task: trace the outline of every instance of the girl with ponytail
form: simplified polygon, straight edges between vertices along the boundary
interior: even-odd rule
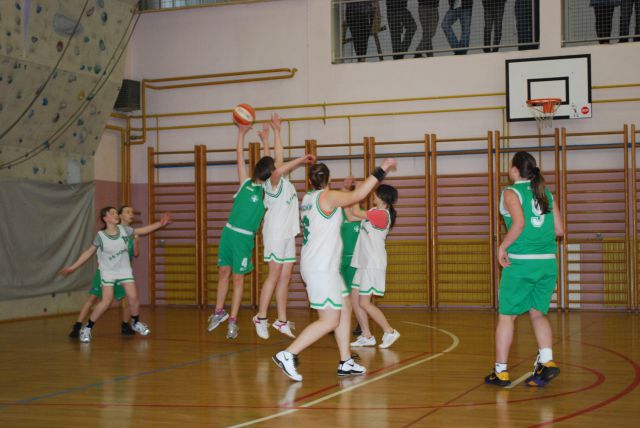
[[[496,331],[496,360],[494,370],[485,379],[486,383],[505,387],[510,385],[507,363],[514,332],[514,322],[519,315],[528,313],[537,339],[538,353],[533,372],[525,382],[528,386],[544,386],[559,374],[559,369],[553,360],[551,327],[546,316],[556,284],[558,273],[556,258],[557,246],[555,237],[563,235],[563,223],[558,206],[549,190],[533,156],[526,152],[518,152],[514,155],[508,176],[514,184],[504,189],[498,206],[508,231],[498,249],[498,260],[503,269],[500,283],[499,302],[499,319]]]
[[[367,370],[353,360],[349,346],[351,316],[351,305],[345,283],[340,274],[340,264],[343,245],[340,233],[343,220],[342,207],[350,207],[366,197],[377,184],[384,179],[386,173],[396,168],[396,160],[386,158],[360,186],[351,191],[330,190],[330,171],[325,164],[316,164],[311,167],[309,173],[309,180],[312,190],[304,196],[300,208],[303,231],[303,246],[301,252],[300,272],[305,284],[311,308],[318,310],[318,320],[308,325],[286,349],[275,354],[272,359],[282,370],[286,376],[295,381],[302,381],[303,377],[297,371],[298,354],[334,330],[340,358],[337,372],[337,376],[362,375]]]
[[[356,207],[352,207],[351,214],[362,220],[359,235],[354,251],[351,264],[356,270],[352,285],[354,289],[358,289],[359,298],[357,303],[364,311],[355,310],[362,333],[351,345],[352,347],[375,346],[376,340],[369,328],[368,315],[385,331],[379,348],[389,348],[400,336],[399,332],[391,326],[380,309],[371,302],[372,295],[384,296],[386,288],[386,277],[387,257],[385,245],[387,235],[395,223],[397,214],[393,205],[397,202],[398,194],[397,190],[390,185],[382,184],[376,190],[374,194],[374,203],[375,207],[367,211],[363,211]]]

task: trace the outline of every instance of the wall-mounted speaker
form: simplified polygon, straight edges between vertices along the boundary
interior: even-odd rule
[[[123,112],[130,112],[140,110],[140,82],[132,80],[124,79],[119,93],[114,106],[115,110]]]

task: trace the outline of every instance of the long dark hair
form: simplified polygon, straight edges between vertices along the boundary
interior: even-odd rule
[[[397,189],[392,186],[385,184],[381,184],[376,190],[375,192],[378,198],[387,204],[387,208],[390,214],[390,230],[395,224],[397,213],[393,206],[397,201],[398,197],[398,193]]]
[[[520,151],[515,154],[512,160],[512,166],[518,169],[521,177],[531,181],[531,188],[535,199],[542,213],[545,214],[550,211],[550,203],[546,193],[546,185],[545,180],[539,168],[537,167],[535,158],[529,153],[524,151]]]
[[[310,167],[309,172],[309,180],[314,189],[318,190],[326,187],[329,182],[330,176],[330,172],[328,167],[323,163],[316,163]]]
[[[106,224],[105,220],[104,222],[104,217],[106,216],[109,211],[113,209],[117,211],[115,207],[111,206],[105,206],[107,207],[103,207],[100,211],[100,220],[102,221],[103,225],[102,230],[105,230],[107,225]]]

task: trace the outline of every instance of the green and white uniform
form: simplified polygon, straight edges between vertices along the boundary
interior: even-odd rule
[[[369,295],[384,296],[386,289],[386,278],[387,256],[385,245],[387,236],[390,230],[391,222],[391,216],[388,210],[379,210],[373,208],[368,212],[379,211],[384,211],[387,220],[385,227],[376,227],[368,220],[362,220],[360,230],[352,259],[351,266],[357,269],[353,281],[353,287],[359,288],[359,295]]]
[[[264,261],[275,261],[279,263],[295,262],[296,258],[295,236],[299,234],[300,230],[297,192],[293,184],[286,177],[281,177],[275,189],[268,179],[264,184],[265,198],[264,203],[267,210],[265,216],[262,230],[264,246]]]
[[[511,264],[502,271],[499,294],[499,313],[505,315],[520,315],[533,308],[545,314],[547,313],[552,295],[555,289],[558,273],[556,258],[557,248],[553,212],[553,196],[549,190],[545,190],[549,203],[549,212],[542,213],[535,198],[530,185],[530,181],[518,181],[504,190],[500,199],[499,209],[504,218],[508,230],[512,224],[511,216],[504,205],[504,191],[511,190],[518,196],[522,207],[524,218],[524,227],[522,232],[516,240],[507,249],[508,256]]]
[[[303,235],[303,246],[301,251],[300,272],[305,283],[311,307],[315,309],[342,309],[342,296],[348,294],[339,270],[342,251],[342,242],[340,234],[343,217],[342,211],[336,208],[329,215],[321,210],[319,199],[324,190],[318,190],[307,193],[304,197],[300,208],[302,217]]]
[[[109,235],[103,230],[99,231],[94,240],[93,245],[97,247],[97,256],[101,279],[103,286],[113,286],[118,282],[130,282],[134,280],[129,255],[129,242],[133,240],[134,229],[128,226],[116,225],[118,233],[115,235]]]
[[[263,189],[261,184],[254,184],[250,179],[246,179],[234,196],[234,201],[229,219],[222,232],[219,245],[218,266],[231,266],[234,274],[245,274],[250,272],[254,269],[251,261],[255,234],[264,215],[265,208],[263,198]]]
[[[351,291],[353,280],[356,270],[351,264],[353,253],[357,240],[360,229],[361,220],[353,221],[348,221],[343,209],[344,219],[341,226],[341,235],[343,246],[341,258],[340,271],[348,293],[352,292]]]
[[[97,269],[92,282],[92,286],[88,294],[94,295],[101,299],[102,297],[102,282],[100,273],[100,269]],[[116,300],[120,300],[127,296],[121,282],[119,281],[115,283],[114,290],[114,297]],[[134,239],[129,239],[128,244],[129,258],[132,262],[134,255]]]

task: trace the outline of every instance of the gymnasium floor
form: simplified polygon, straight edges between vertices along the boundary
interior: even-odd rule
[[[514,387],[503,389],[483,384],[483,379],[493,365],[493,335],[496,319],[495,313],[470,311],[443,311],[435,313],[411,309],[384,309],[392,324],[403,335],[390,350],[368,348],[356,350],[370,373],[362,377],[337,378],[337,348],[331,335],[301,354],[299,371],[304,377],[303,383],[290,382],[271,361],[271,356],[290,341],[273,330],[269,341],[258,340],[250,321],[250,309],[241,310],[240,337],[233,342],[224,338],[226,327],[207,334],[205,326],[209,311],[181,308],[146,309],[141,314],[152,330],[150,337],[120,337],[118,311],[110,310],[96,325],[93,342],[86,344],[67,338],[74,315],[0,323],[0,426],[27,427],[111,426],[118,427],[175,426],[348,427],[534,427],[639,426],[640,410],[640,315],[627,313],[577,312],[550,315],[555,337],[554,355],[563,372],[547,388],[528,388],[520,383],[531,369],[536,351],[535,340],[526,318],[520,318],[509,364]],[[290,318],[297,323],[299,332],[313,317],[309,310],[292,310]]]

